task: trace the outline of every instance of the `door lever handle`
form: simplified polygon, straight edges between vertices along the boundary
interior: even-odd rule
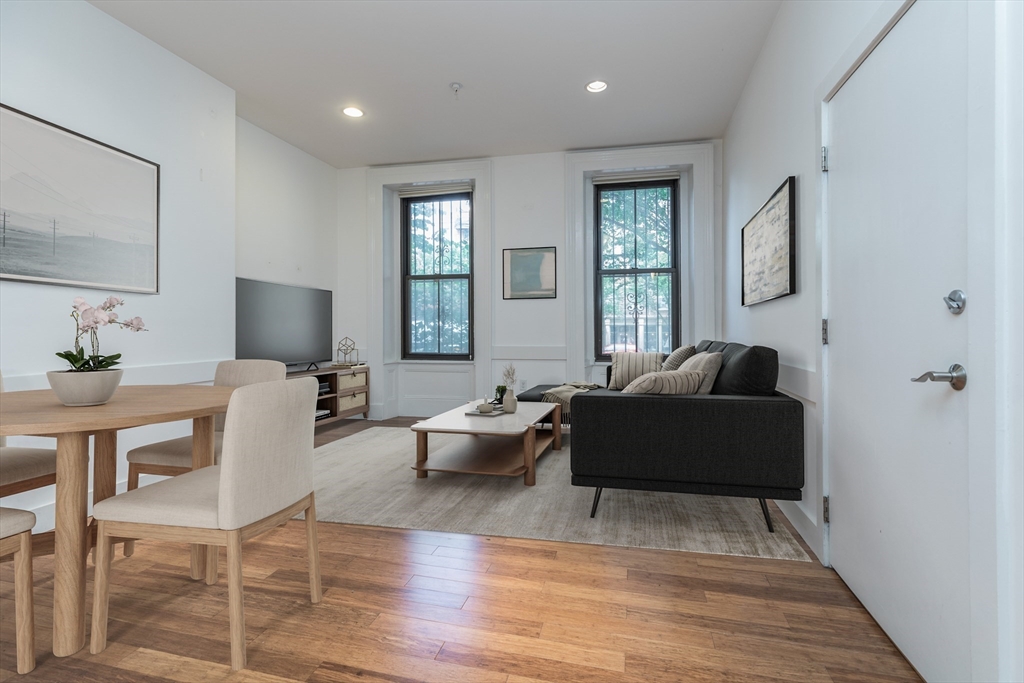
[[[947,372],[939,372],[929,371],[910,381],[919,383],[930,382],[948,382],[954,390],[960,391],[966,386],[967,376],[965,368],[958,364],[952,364]]]

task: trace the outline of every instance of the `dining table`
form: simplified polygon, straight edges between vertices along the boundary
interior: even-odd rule
[[[0,436],[55,436],[57,444],[54,545],[53,652],[58,657],[72,656],[85,645],[86,560],[92,537],[87,509],[89,462],[89,437],[93,436],[93,504],[116,494],[117,434],[121,429],[192,419],[192,468],[197,469],[214,464],[214,417],[226,411],[233,387],[193,385],[135,385],[119,387],[108,402],[99,406],[72,407],[64,406],[50,389],[0,393]],[[217,549],[193,545],[191,549],[190,574],[193,579],[205,578],[209,584],[217,581]]]

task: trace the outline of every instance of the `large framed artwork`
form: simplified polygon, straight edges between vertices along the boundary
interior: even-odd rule
[[[557,298],[556,277],[556,247],[551,247],[531,248],[503,249],[503,299],[536,299]]]
[[[0,279],[144,293],[158,293],[159,197],[160,165],[79,134],[0,103]]]
[[[742,285],[742,306],[748,306],[790,295],[795,293],[796,254],[795,243],[795,176],[790,176],[773,194],[742,229],[741,237]]]

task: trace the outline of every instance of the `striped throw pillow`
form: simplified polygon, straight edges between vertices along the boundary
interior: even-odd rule
[[[611,354],[612,360],[611,380],[607,388],[613,390],[622,390],[635,379],[647,373],[660,371],[664,354],[657,353],[615,352]]]
[[[675,371],[664,371],[648,373],[633,381],[623,391],[623,393],[684,395],[692,395],[697,393],[706,376],[706,372],[677,370]]]
[[[664,361],[661,368],[662,371],[673,371],[678,370],[684,361],[695,355],[696,351],[694,345],[689,345],[680,347],[672,352]]]
[[[681,365],[680,370],[703,371],[706,375],[697,394],[709,394],[713,386],[722,364],[723,354],[719,352],[711,353],[703,352],[695,355],[686,361]]]

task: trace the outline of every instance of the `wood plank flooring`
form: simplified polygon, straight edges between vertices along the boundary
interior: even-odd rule
[[[211,587],[188,578],[189,553],[185,546],[141,540],[132,559],[115,556],[111,577],[109,647],[96,657],[85,650],[62,660],[51,655],[53,557],[35,558],[35,580],[38,668],[26,677],[15,674],[12,564],[0,566],[0,681],[164,682],[221,681],[340,683],[492,682],[499,683],[563,682],[804,681],[827,683],[921,680],[835,573],[820,564],[321,523],[319,528],[324,597],[320,605],[309,604],[302,522],[293,521],[243,545],[249,669],[231,675],[229,664],[228,598],[223,562],[220,583]],[[347,421],[317,433],[317,446],[373,425],[407,426],[415,420],[400,419],[381,423]],[[776,521],[786,523],[774,507]]]

